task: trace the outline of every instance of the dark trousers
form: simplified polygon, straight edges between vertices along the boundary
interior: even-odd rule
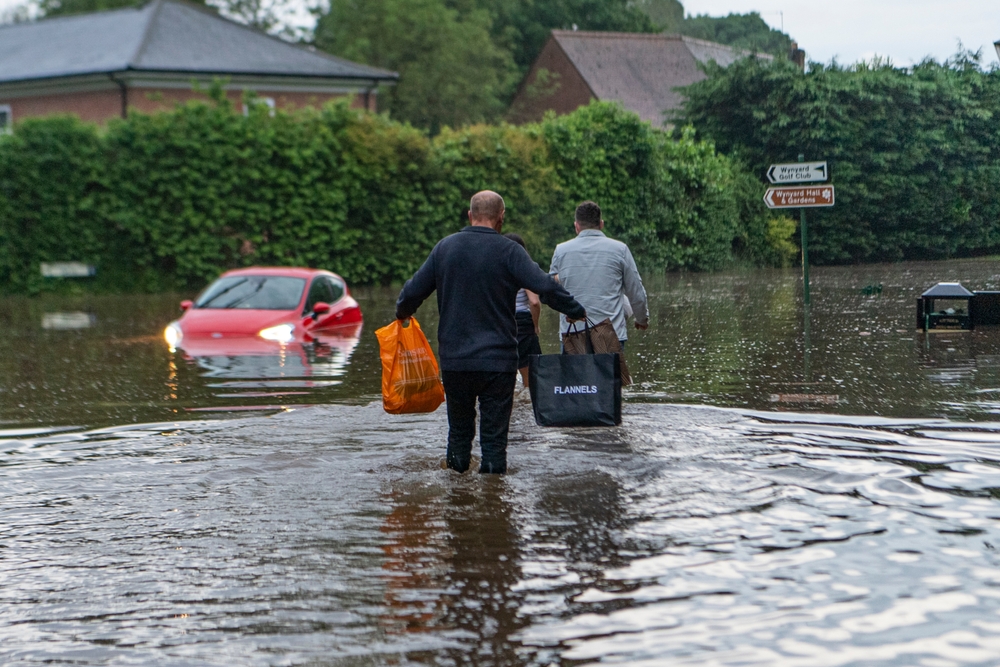
[[[459,472],[465,472],[470,465],[472,443],[475,433],[476,403],[478,398],[480,411],[480,442],[482,455],[479,473],[506,473],[506,451],[516,372],[442,371],[442,378],[446,396],[449,430],[446,459],[448,467]]]

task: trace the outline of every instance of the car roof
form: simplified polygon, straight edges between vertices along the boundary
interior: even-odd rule
[[[307,279],[317,275],[330,275],[340,278],[340,276],[329,271],[302,267],[268,267],[258,266],[232,270],[225,272],[221,277],[237,276],[244,275],[263,275],[293,277]]]

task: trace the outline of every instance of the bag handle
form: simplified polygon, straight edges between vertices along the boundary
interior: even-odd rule
[[[595,354],[591,336],[591,327],[593,324],[588,316],[584,321],[585,347],[587,354]],[[569,323],[569,330],[567,331],[567,335],[573,333],[581,333],[576,329],[578,321]]]

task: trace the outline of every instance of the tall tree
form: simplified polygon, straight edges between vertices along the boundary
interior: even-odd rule
[[[1000,202],[995,194],[1000,184],[1000,136],[995,119],[1000,115],[1000,70],[982,71],[976,54],[963,53],[943,64],[929,60],[909,68],[898,68],[883,60],[849,66],[812,64],[806,73],[787,60],[743,59],[725,68],[710,64],[707,79],[685,88],[685,113],[680,123],[689,123],[723,152],[743,160],[761,179],[770,163],[795,161],[800,153],[810,160],[827,159],[837,192],[836,206],[810,213],[812,256],[819,263],[942,258],[1000,250]]]
[[[342,57],[395,71],[400,75],[398,84],[383,91],[389,111],[397,118],[437,132],[442,126],[453,126],[496,119],[502,111],[517,78],[510,53],[495,44],[490,34],[491,22],[489,14],[481,8],[470,6],[464,12],[442,0],[333,0],[329,11],[319,17],[315,33],[316,46]]]
[[[679,31],[685,35],[752,51],[772,54],[786,57],[790,50],[792,40],[788,35],[767,25],[758,12],[751,12],[747,14],[730,14],[725,17],[711,17],[707,15],[689,16],[679,26]]]
[[[602,31],[643,32],[657,32],[657,26],[643,10],[632,0],[464,0],[470,1],[489,12],[492,22],[492,34],[497,43],[512,54],[520,75],[525,74],[542,49],[552,29],[572,29]],[[660,0],[643,0],[650,3]]]
[[[634,0],[634,6],[643,11],[657,28],[665,32],[678,32],[684,20],[684,8],[680,0]]]

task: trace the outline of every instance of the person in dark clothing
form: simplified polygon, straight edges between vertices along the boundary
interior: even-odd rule
[[[540,269],[523,248],[500,234],[505,214],[503,199],[496,192],[482,191],[472,197],[469,213],[470,225],[440,241],[420,268],[404,286],[397,301],[396,318],[405,322],[436,289],[440,320],[438,329],[439,355],[446,398],[449,430],[446,460],[448,467],[459,472],[468,471],[475,432],[475,406],[478,398],[480,410],[481,473],[505,473],[508,431],[518,364],[517,327],[515,317],[515,301],[518,290],[523,288],[539,294],[540,301],[576,320],[586,317],[585,309],[557,282]]]
[[[520,289],[516,297],[515,315],[517,327],[518,359],[518,371],[522,378],[523,387],[527,388],[529,384],[528,364],[530,356],[542,354],[539,338],[540,301],[537,295],[529,290]],[[503,235],[526,249],[526,245],[521,236],[512,232]]]

